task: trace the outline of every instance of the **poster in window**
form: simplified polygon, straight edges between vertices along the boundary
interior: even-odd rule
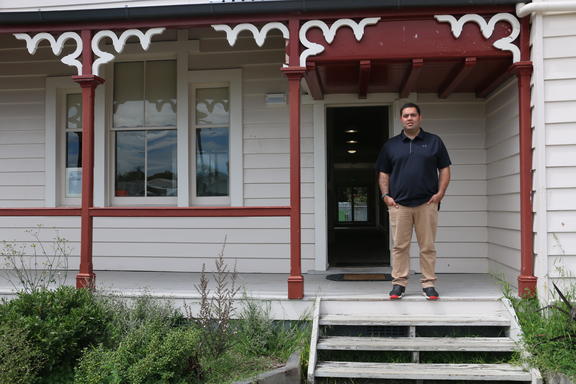
[[[66,197],[81,197],[82,172],[82,167],[77,167],[75,168],[66,168]]]

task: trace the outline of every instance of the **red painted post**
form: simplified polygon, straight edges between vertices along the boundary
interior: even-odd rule
[[[533,248],[534,240],[533,226],[532,171],[532,131],[530,97],[530,82],[532,71],[532,62],[519,62],[514,64],[518,79],[519,99],[519,126],[520,148],[520,203],[521,237],[521,263],[520,274],[518,277],[518,294],[522,297],[527,296],[531,297],[535,295],[537,279],[534,275],[534,252]]]
[[[521,61],[514,64],[513,68],[518,78],[519,104],[519,127],[520,149],[520,203],[521,237],[521,259],[520,274],[518,278],[518,296],[523,297],[533,297],[536,293],[537,279],[534,275],[534,244],[533,221],[533,199],[532,157],[533,153],[532,148],[531,95],[530,83],[533,67],[530,58],[530,19],[526,17],[521,20],[520,48],[521,52]]]
[[[290,262],[291,266],[288,281],[288,299],[301,299],[304,295],[304,281],[301,272],[301,185],[300,162],[300,82],[306,69],[299,67],[288,67],[282,69],[289,81],[290,136],[290,204],[291,208],[290,219]]]
[[[302,299],[304,295],[304,280],[301,271],[301,194],[300,141],[300,82],[307,68],[299,67],[299,52],[300,48],[299,37],[299,29],[300,21],[296,18],[290,18],[289,23],[289,39],[287,47],[287,53],[289,66],[281,69],[288,78],[289,86],[290,134],[290,275],[288,279],[288,299]]]
[[[94,161],[94,102],[95,90],[98,85],[104,82],[100,77],[93,75],[91,67],[93,61],[91,47],[91,38],[92,34],[90,30],[83,30],[81,34],[83,43],[83,49],[82,58],[83,68],[81,76],[73,76],[73,80],[81,86],[82,90],[82,192],[81,215],[81,240],[80,263],[79,272],[76,277],[76,288],[90,288],[94,286],[95,282],[95,275],[93,271],[92,250],[93,220],[89,210],[93,207]]]

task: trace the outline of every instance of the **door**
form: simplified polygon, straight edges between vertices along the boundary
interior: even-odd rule
[[[327,162],[328,244],[328,262],[330,267],[363,266],[380,266],[389,265],[388,217],[378,189],[377,174],[374,165],[381,147],[388,136],[388,108],[383,106],[369,107],[335,107],[327,109]]]

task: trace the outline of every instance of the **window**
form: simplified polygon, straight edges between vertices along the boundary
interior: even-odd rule
[[[194,108],[194,117],[192,121],[195,159],[195,171],[193,175],[194,181],[194,188],[193,193],[197,198],[214,197],[229,197],[229,165],[230,107],[229,86],[217,86],[208,88],[195,87],[193,92]],[[229,199],[222,199],[221,203],[227,203]]]
[[[177,185],[177,143],[176,120],[176,62],[172,60],[116,63],[114,67],[112,134],[114,153],[113,167],[114,191],[113,201],[119,203],[146,203],[175,204],[178,192]]]
[[[64,120],[65,124],[64,145],[64,154],[63,158],[64,162],[64,202],[75,203],[72,199],[81,197],[82,174],[82,99],[81,94],[75,93],[65,94],[65,116]]]

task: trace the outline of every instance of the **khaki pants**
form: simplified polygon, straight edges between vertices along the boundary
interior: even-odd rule
[[[409,252],[413,229],[415,230],[420,251],[420,265],[422,277],[421,282],[423,288],[433,287],[436,280],[435,270],[436,256],[435,242],[438,218],[438,205],[435,203],[425,204],[415,207],[408,207],[399,205],[398,208],[394,207],[388,207],[390,223],[390,232],[393,241],[392,258],[392,272],[393,284],[407,287],[410,264],[410,259]]]

